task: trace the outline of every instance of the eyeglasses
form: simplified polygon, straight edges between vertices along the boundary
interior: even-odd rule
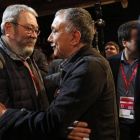
[[[110,50],[108,49],[113,50],[117,50],[114,48],[105,48],[105,51]]]
[[[28,34],[33,34],[35,32],[37,36],[40,34],[40,30],[36,30],[32,28],[30,28],[28,27],[17,23],[11,22],[13,24],[18,25],[26,29]]]

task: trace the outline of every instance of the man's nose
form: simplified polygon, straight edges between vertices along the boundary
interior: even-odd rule
[[[48,42],[52,42],[53,38],[52,40],[52,33],[51,33],[48,38],[47,40]]]
[[[38,37],[38,36],[35,31],[30,35],[30,36],[35,39],[39,38]]]

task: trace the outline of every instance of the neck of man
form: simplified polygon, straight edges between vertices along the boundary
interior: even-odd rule
[[[69,52],[68,56],[65,56],[64,58],[60,58],[64,60],[65,60],[71,56],[73,54],[78,51],[83,47],[86,45],[82,43],[78,43],[80,44],[76,44],[76,45],[72,47],[71,52]]]
[[[17,56],[14,55],[14,57],[16,57],[21,58],[26,60],[28,57],[25,57],[20,54],[13,46],[15,46],[15,44],[11,41],[13,40],[9,40],[7,36],[3,36],[3,37],[7,44],[8,45],[7,48],[12,54],[17,54],[15,55]]]
[[[130,65],[134,63],[135,60],[139,58],[138,52],[137,54],[135,53],[128,52],[125,48],[123,55],[124,56],[124,60],[130,64]]]

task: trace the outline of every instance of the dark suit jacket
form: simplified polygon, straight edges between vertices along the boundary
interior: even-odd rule
[[[137,131],[138,135],[140,135],[140,61],[139,59],[138,64],[139,64],[136,77],[135,89],[134,100],[134,106],[135,118],[135,122],[137,129],[138,133]],[[112,56],[107,58],[107,60],[108,60],[113,74],[115,86],[116,89],[117,87],[118,74],[119,70],[121,57],[122,52],[116,55],[114,55]]]
[[[26,114],[22,115],[18,120],[14,119],[18,115],[11,116],[13,110],[6,111],[0,119],[0,133],[4,133],[2,140],[14,139],[15,140],[29,140],[33,139],[48,140],[58,140],[57,136],[66,130],[66,129],[74,120],[84,121],[88,123],[88,127],[91,129],[90,140],[119,140],[118,125],[118,121],[116,109],[115,96],[115,87],[114,87],[112,74],[108,62],[94,49],[89,46],[84,46],[73,56],[69,62],[65,64],[62,70],[61,76],[62,80],[60,87],[59,86],[60,91],[57,97],[51,104],[48,110],[44,112],[29,112],[25,111]],[[46,88],[51,81],[51,79],[46,78],[44,81],[46,81]],[[21,111],[16,112],[20,115]],[[12,126],[12,120],[14,121]],[[7,130],[6,127],[10,128]]]

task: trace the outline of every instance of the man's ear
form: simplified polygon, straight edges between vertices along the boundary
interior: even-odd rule
[[[72,46],[78,44],[80,40],[81,36],[81,33],[77,30],[72,33],[72,38],[70,43]]]
[[[127,41],[123,39],[122,42],[123,47],[124,45],[124,48],[127,48]]]
[[[11,23],[10,22],[6,22],[4,25],[5,29],[5,34],[10,34],[12,27]]]

